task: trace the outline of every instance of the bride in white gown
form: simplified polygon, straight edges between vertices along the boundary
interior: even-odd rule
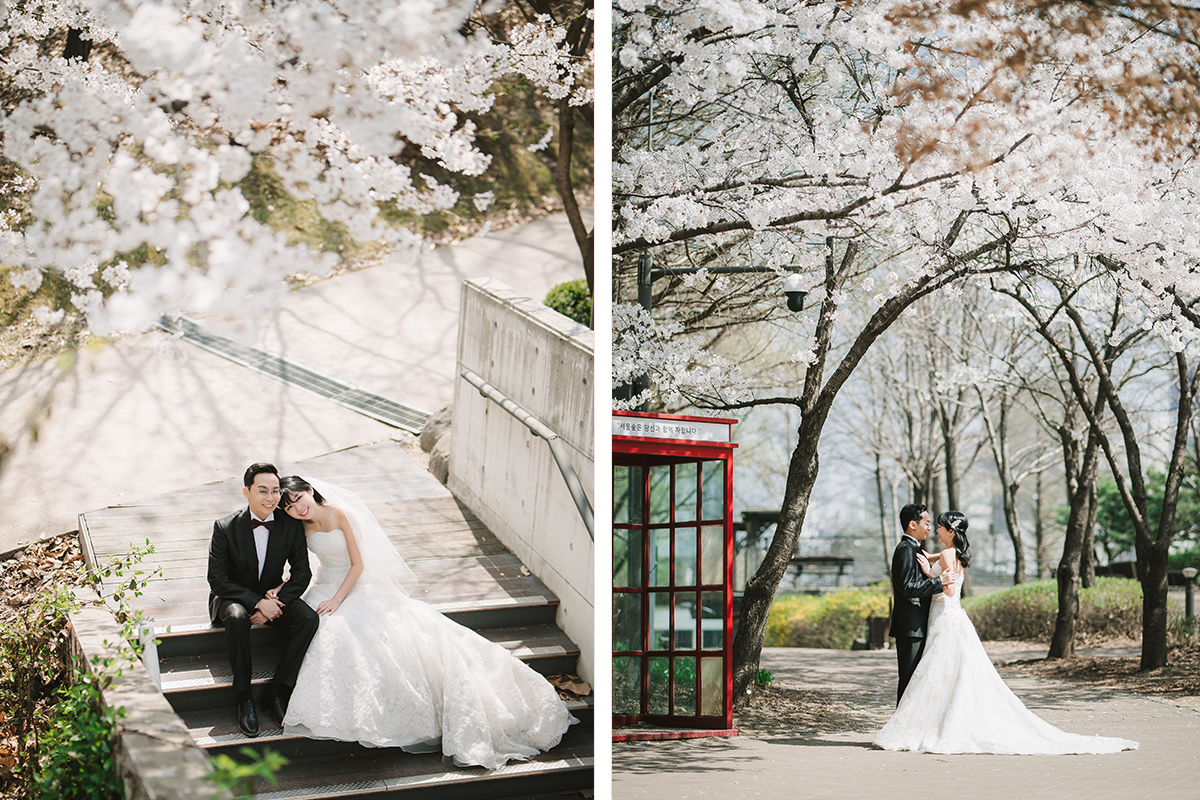
[[[418,752],[440,751],[457,764],[497,769],[509,760],[523,760],[556,746],[574,719],[553,687],[540,675],[501,647],[451,620],[427,604],[409,596],[416,579],[366,506],[354,494],[320,481],[309,482],[294,476],[282,479],[281,509],[304,524],[308,548],[320,562],[304,598],[320,617],[320,627],[307,652],[287,709],[283,728],[290,735],[361,742],[365,746],[401,748]]]
[[[930,611],[926,649],[891,719],[875,737],[874,743],[882,749],[948,754],[969,753],[1050,755],[1111,753],[1139,747],[1137,742],[1124,739],[1066,733],[1030,712],[998,675],[960,601],[962,584],[970,558],[970,547],[966,537],[967,519],[962,513],[951,511],[939,516],[937,534],[946,549],[930,562],[954,573],[954,581],[943,594],[934,597]]]

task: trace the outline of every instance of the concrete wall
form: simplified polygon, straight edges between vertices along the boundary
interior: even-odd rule
[[[594,497],[594,429],[593,378],[594,342],[593,332],[494,279],[477,279],[464,282],[460,319],[448,486],[561,600],[557,623],[581,649],[580,674],[585,680],[594,681],[593,633],[594,627],[593,543],[545,441],[460,377],[464,368],[473,372],[558,434],[590,499]]]

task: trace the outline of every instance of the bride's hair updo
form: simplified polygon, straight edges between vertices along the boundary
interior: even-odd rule
[[[969,524],[965,515],[958,511],[949,511],[941,513],[937,520],[937,525],[952,531],[955,535],[953,545],[956,549],[959,560],[965,568],[970,565],[971,553],[970,544],[966,535]]]
[[[294,475],[280,478],[280,508],[284,509],[294,501],[296,495],[306,492],[311,490],[314,500],[320,505],[324,505],[325,501],[321,494],[302,478]]]

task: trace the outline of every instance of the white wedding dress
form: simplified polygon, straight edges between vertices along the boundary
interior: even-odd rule
[[[359,742],[374,747],[399,747],[419,753],[440,750],[457,764],[497,769],[509,760],[527,759],[558,744],[570,724],[576,721],[547,680],[497,644],[458,624],[425,603],[361,578],[336,611],[321,617],[320,627],[305,656],[283,723],[288,735]],[[304,599],[313,608],[336,593],[351,565],[343,532],[336,530],[309,534],[307,544],[320,563]]]
[[[1034,715],[1006,685],[994,667],[959,599],[964,573],[957,574],[951,591],[932,598],[925,651],[892,718],[877,735],[873,743],[884,749],[946,754],[978,753],[1043,755],[1111,753],[1139,747],[1137,742],[1124,739],[1066,733]]]

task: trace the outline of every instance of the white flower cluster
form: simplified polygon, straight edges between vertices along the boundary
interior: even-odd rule
[[[888,15],[892,2],[792,4],[781,0],[619,0],[614,9],[616,85],[635,86],[666,64],[671,71],[622,123],[631,132],[613,158],[614,246],[618,253],[680,242],[721,251],[740,237],[771,230],[805,242],[832,236],[864,244],[863,271],[843,289],[881,306],[919,280],[961,269],[963,254],[1010,231],[1009,246],[982,257],[1035,267],[1104,255],[1122,264],[1130,297],[1150,309],[1147,325],[1178,347],[1197,334],[1164,300],[1168,289],[1200,297],[1200,165],[1186,155],[1148,151],[1139,132],[1115,126],[1101,97],[1095,102],[1064,89],[1077,69],[1112,70],[1111,59],[1149,69],[1155,37],[1061,37],[1047,22],[1022,33],[1052,45],[1064,61],[1026,66],[1031,73],[1019,77],[1005,62],[1005,51],[981,60],[971,48],[980,41],[994,41],[1009,22],[975,15],[934,24],[937,42]],[[915,76],[933,74],[955,82],[952,91],[924,93],[914,90]],[[961,296],[962,284],[952,281],[940,295],[949,303]],[[970,214],[952,243],[944,240],[963,213]]]
[[[614,304],[612,312],[613,326],[613,388],[631,384],[642,375],[649,375],[653,381],[652,387],[628,401],[614,401],[614,409],[632,409],[656,395],[666,403],[705,401],[709,403],[734,403],[746,400],[750,395],[747,384],[738,367],[720,356],[704,352],[694,338],[677,336],[683,328],[677,323],[658,324],[645,309],[635,304]]]
[[[285,276],[300,271],[319,273],[335,265],[341,256],[296,244],[253,212],[253,184],[276,181],[298,201],[314,203],[322,219],[342,225],[356,240],[381,240],[401,247],[417,245],[416,236],[381,221],[380,203],[421,214],[450,207],[460,199],[450,188],[409,168],[411,151],[451,171],[474,176],[487,169],[489,159],[475,146],[475,126],[462,115],[490,107],[492,85],[503,75],[517,72],[553,96],[590,101],[590,63],[565,51],[564,32],[545,18],[521,27],[511,44],[457,34],[473,5],[456,0],[293,0],[282,6],[260,0],[164,0],[133,3],[120,0],[68,0],[6,5],[0,20],[0,71],[25,97],[0,123],[5,157],[28,183],[21,215],[4,214],[0,261],[13,269],[14,284],[36,290],[36,275],[59,274],[79,293],[74,303],[99,335],[117,329],[138,330],[173,310],[238,312],[248,294],[279,297]],[[39,47],[51,32],[71,26],[107,51],[86,61],[44,56]],[[479,194],[477,208],[492,200]]]

